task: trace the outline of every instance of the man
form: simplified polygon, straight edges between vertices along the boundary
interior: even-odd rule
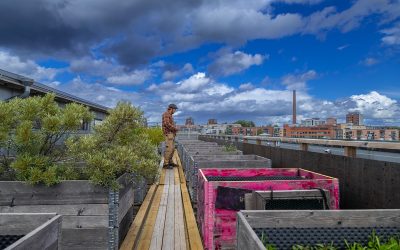
[[[178,108],[175,104],[170,104],[168,107],[167,111],[163,113],[162,118],[162,127],[165,138],[165,145],[166,147],[164,155],[164,162],[163,166],[164,168],[173,167],[174,165],[172,161],[172,157],[174,152],[174,139],[176,135],[177,129],[175,126],[172,115],[175,113]]]

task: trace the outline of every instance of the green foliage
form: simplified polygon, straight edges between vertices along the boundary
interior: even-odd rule
[[[140,109],[133,107],[130,103],[121,102],[110,113],[108,117],[104,120],[102,124],[96,127],[94,133],[86,136],[71,139],[67,141],[67,145],[69,152],[77,162],[83,161],[86,163],[85,172],[93,183],[108,187],[119,188],[116,180],[119,175],[126,172],[131,172],[144,177],[152,183],[157,174],[159,158],[156,152],[155,144],[156,140],[149,135],[143,125],[144,121],[143,113]]]
[[[229,152],[233,152],[237,150],[236,146],[232,144],[228,144],[224,146],[224,151]]]
[[[156,146],[161,145],[159,144],[165,140],[161,127],[153,127],[151,128],[146,128],[143,130],[147,135],[152,144]]]
[[[2,174],[7,173],[14,176],[17,180],[26,181],[33,184],[43,183],[49,186],[58,183],[60,179],[57,163],[65,156],[64,151],[60,145],[61,140],[69,137],[72,133],[76,132],[80,129],[82,122],[90,122],[93,118],[88,108],[74,103],[67,104],[62,108],[56,103],[54,94],[48,94],[42,97],[32,97],[24,99],[17,98],[13,99],[8,102],[0,102],[0,148],[2,148],[0,166]]]
[[[239,124],[243,127],[255,127],[255,123],[252,121],[243,120],[239,120],[233,123],[235,124]]]

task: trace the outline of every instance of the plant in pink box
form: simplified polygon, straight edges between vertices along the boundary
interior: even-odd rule
[[[244,193],[253,190],[260,190],[270,191],[273,196],[273,191],[284,190],[301,190],[318,189],[327,191],[329,193],[327,202],[330,209],[339,209],[339,184],[338,179],[302,169],[297,168],[283,169],[200,169],[198,176],[198,186],[197,203],[198,205],[197,218],[204,244],[206,249],[235,249],[236,233],[236,212],[245,208],[240,206],[244,203]]]

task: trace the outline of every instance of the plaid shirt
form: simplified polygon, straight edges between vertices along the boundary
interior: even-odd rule
[[[167,111],[163,113],[162,118],[162,127],[164,135],[166,135],[170,133],[176,134],[177,130],[175,127],[173,118],[171,114]]]

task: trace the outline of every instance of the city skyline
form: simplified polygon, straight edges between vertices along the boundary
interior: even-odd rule
[[[1,26],[0,33],[0,68],[29,77],[48,85],[100,104],[111,107],[119,100],[127,100],[145,110],[149,122],[159,122],[163,111],[169,103],[176,103],[179,107],[176,119],[181,125],[189,115],[198,123],[206,123],[208,118],[215,118],[219,121],[233,122],[240,119],[251,120],[259,124],[290,123],[292,118],[292,90],[297,89],[297,119],[337,117],[342,122],[349,111],[360,111],[364,116],[366,125],[400,125],[400,74],[399,70],[400,36],[400,5],[399,1],[379,0],[349,1],[309,0],[272,0],[230,1],[229,5],[222,1],[162,1],[100,1],[94,2],[44,1],[21,1],[1,1],[0,6]]]

